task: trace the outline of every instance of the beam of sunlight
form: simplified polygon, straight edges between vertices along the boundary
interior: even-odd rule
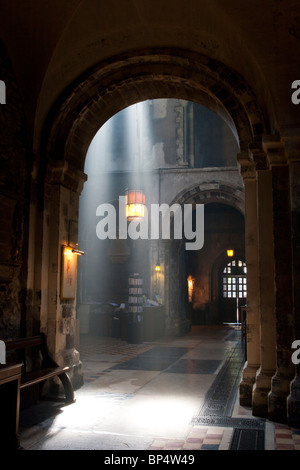
[[[55,417],[49,432],[53,433],[57,428],[70,430],[70,432],[89,432],[119,435],[125,434],[134,436],[149,435],[164,435],[166,432],[174,436],[182,429],[186,429],[200,403],[199,397],[176,395],[170,397],[159,395],[133,395],[130,399],[120,400],[116,399],[115,394],[108,393],[101,395],[95,390],[93,394],[82,392],[74,405],[64,408],[62,413]]]
[[[156,430],[163,429],[167,426],[169,429],[185,426],[189,423],[195,410],[195,403],[192,397],[180,396],[165,396],[153,395],[155,396],[148,397],[136,404],[132,409],[131,421],[130,425],[132,428],[139,427],[141,422],[145,422],[149,428],[156,429]],[[199,405],[199,398],[197,402]]]

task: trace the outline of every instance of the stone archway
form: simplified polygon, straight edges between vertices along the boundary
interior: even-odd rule
[[[98,129],[112,116],[122,109],[134,103],[150,98],[178,98],[196,102],[205,106],[219,114],[227,123],[239,142],[241,155],[247,154],[249,142],[259,142],[268,128],[254,95],[241,76],[221,63],[206,56],[188,51],[167,49],[136,51],[128,56],[123,55],[109,59],[88,72],[82,77],[59,98],[49,114],[44,126],[41,150],[45,155],[44,167],[45,181],[44,193],[45,197],[42,218],[43,233],[41,241],[42,255],[37,261],[43,267],[39,284],[41,288],[41,305],[40,328],[48,333],[49,345],[59,362],[67,363],[73,372],[73,382],[80,385],[80,359],[75,347],[76,321],[76,298],[64,301],[60,297],[61,267],[61,245],[77,242],[75,230],[71,241],[69,230],[70,220],[77,222],[79,197],[86,178],[83,172],[85,156],[90,143]],[[207,187],[206,197],[222,198],[230,204],[243,205],[240,190],[234,195],[231,189],[213,184],[211,188]]]
[[[244,213],[244,191],[242,186],[238,187],[239,181],[239,177],[229,185],[224,182],[215,180],[211,182],[200,183],[182,191],[172,203],[172,204],[177,203],[181,205],[186,204],[202,204],[216,202],[229,205]],[[220,172],[221,176],[222,172]]]
[[[148,99],[177,97],[198,103],[214,111],[224,119],[239,142],[241,151],[247,151],[249,143],[261,140],[262,135],[269,131],[269,127],[251,89],[240,75],[223,64],[204,55],[184,50],[160,49],[153,51],[143,50],[116,57],[99,64],[80,78],[70,91],[59,99],[54,106],[44,127],[44,135],[45,149],[48,159],[63,159],[69,162],[79,170],[83,170],[85,157],[89,144],[100,127],[112,116],[126,107],[143,100]]]
[[[212,181],[208,181],[204,171],[198,182],[183,190],[172,200],[171,205],[178,204],[183,207],[184,204],[192,204],[194,208],[196,204],[204,204],[204,214],[206,213],[205,208],[212,204],[230,209],[244,216],[244,192],[241,182],[240,176],[237,169],[222,170],[209,173]],[[218,254],[209,267],[206,259],[207,269],[207,281],[202,296],[206,297],[205,305],[198,307],[199,319],[201,316],[203,322],[210,321],[214,323],[218,323],[219,313],[219,308],[218,275],[220,266],[224,261],[226,254],[226,236],[224,242],[225,244]],[[164,247],[166,253],[164,258],[170,262],[171,252],[173,253],[173,265],[178,263],[178,272],[182,274],[179,264],[185,264],[186,261],[182,261],[183,243],[179,243],[174,240],[169,245],[165,242]],[[179,280],[173,281],[166,288],[166,298],[169,299],[169,304],[183,304]],[[242,259],[245,258],[244,238],[240,242],[236,243],[236,248]],[[193,252],[192,259],[197,259],[197,252]],[[165,268],[169,273],[172,269],[167,264]],[[203,247],[198,254],[203,261],[202,255]],[[228,184],[228,172],[232,183]],[[175,260],[174,252],[178,254],[178,260]],[[207,239],[204,242],[205,249],[207,246]],[[204,221],[206,221],[206,216],[204,215]],[[191,307],[188,312],[191,313]],[[187,280],[184,278],[183,283]]]
[[[37,253],[37,261],[40,277],[37,281],[36,293],[41,292],[41,305],[40,328],[49,332],[49,346],[60,361],[69,364],[74,372],[74,381],[80,382],[80,359],[75,347],[75,315],[76,299],[62,303],[59,295],[61,252],[61,245],[66,243],[69,237],[68,228],[70,219],[78,220],[78,202],[81,189],[86,177],[83,172],[86,151],[97,130],[114,114],[131,104],[150,98],[178,98],[196,102],[213,110],[223,117],[238,139],[240,146],[238,161],[245,186],[246,260],[248,271],[248,285],[247,328],[252,333],[247,336],[248,358],[240,387],[240,403],[256,408],[258,414],[269,413],[272,419],[285,420],[287,412],[286,400],[294,371],[288,355],[294,328],[292,282],[292,272],[287,273],[288,288],[283,293],[288,304],[290,321],[286,322],[286,313],[282,303],[282,286],[277,275],[283,266],[279,251],[281,234],[286,243],[285,250],[287,258],[292,260],[290,231],[283,233],[284,227],[276,211],[278,204],[278,194],[283,186],[287,210],[285,214],[286,226],[290,228],[289,155],[293,155],[286,146],[286,139],[271,135],[271,127],[250,88],[240,75],[223,64],[204,55],[176,49],[158,49],[137,51],[108,59],[87,72],[68,88],[59,98],[49,113],[44,126],[40,151],[44,156],[44,206],[41,219],[43,231],[40,241],[42,254]],[[263,243],[271,248],[268,259],[273,263],[275,257],[276,304],[275,313],[270,311],[268,321],[274,326],[275,314],[280,330],[275,349],[275,331],[272,331],[272,343],[267,355],[261,345],[261,334],[265,338],[270,328],[266,324],[262,334],[259,301],[260,273],[259,252],[263,254],[263,244],[259,245],[258,235],[264,227],[263,220],[269,214],[266,209],[258,206],[258,200],[264,190],[272,200],[270,205],[273,222]],[[276,349],[277,353],[278,370],[272,381],[272,393],[268,404],[266,398],[271,387],[270,382],[274,369]],[[267,186],[261,182],[267,174],[272,177]],[[262,380],[255,388],[256,379]],[[255,376],[261,364],[260,375]],[[274,250],[271,242],[274,234]]]

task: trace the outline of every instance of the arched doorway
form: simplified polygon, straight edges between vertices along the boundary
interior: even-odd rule
[[[185,284],[190,276],[193,280],[193,295],[191,301],[187,303],[187,308],[192,319],[192,324],[211,325],[236,322],[236,314],[234,318],[224,316],[222,301],[223,292],[222,289],[222,274],[225,267],[228,262],[227,253],[228,247],[232,247],[240,256],[243,260],[245,255],[244,237],[244,217],[239,207],[238,200],[233,201],[237,196],[237,192],[227,186],[227,192],[222,195],[222,191],[215,191],[219,197],[214,196],[214,192],[205,191],[193,196],[199,200],[207,201],[204,206],[205,216],[205,223],[204,234],[205,242],[202,250],[196,253],[191,253],[187,252],[184,257],[185,259]],[[223,201],[226,200],[226,205]]]
[[[71,71],[71,61],[68,65],[70,72],[59,90],[49,93],[49,103],[54,106],[49,113],[43,137],[44,145],[36,161],[42,161],[45,147],[49,146],[46,153],[53,163],[46,161],[47,184],[54,184],[66,188],[70,195],[76,198],[81,189],[78,183],[83,166],[82,161],[85,155],[84,148],[90,142],[93,129],[92,120],[104,122],[113,113],[114,109],[123,107],[128,100],[138,100],[147,94],[163,92],[162,89],[154,91],[153,82],[159,86],[172,81],[173,91],[178,97],[183,89],[192,96],[195,83],[200,83],[205,93],[213,98],[215,106],[221,103],[235,121],[242,115],[241,119],[236,127],[242,144],[241,149],[246,150],[251,142],[259,142],[262,134],[281,131],[280,126],[261,126],[263,119],[257,119],[257,110],[256,101],[249,87],[250,81],[254,87],[257,82],[261,84],[256,90],[264,115],[273,117],[272,122],[277,124],[273,112],[267,113],[272,107],[271,95],[263,93],[263,86],[269,82],[257,71],[262,69],[254,65],[259,62],[254,59],[249,61],[249,67],[245,67],[251,55],[244,47],[235,49],[241,51],[239,56],[233,54],[231,61],[227,60],[230,55],[226,34],[220,35],[222,50],[218,46],[218,42],[209,44],[205,41],[194,41],[195,35],[190,36],[187,24],[183,35],[185,40],[182,44],[188,48],[205,51],[209,57],[194,60],[193,55],[179,52],[175,48],[172,54],[173,58],[181,55],[181,60],[166,70],[161,67],[163,61],[169,66],[170,62],[165,51],[151,50],[151,60],[143,59],[142,70],[131,69],[134,73],[123,74],[129,59],[132,66],[133,55],[135,63],[142,64],[136,52],[138,47],[149,47],[154,45],[177,44],[181,42],[181,37],[175,28],[174,33],[178,38],[176,43],[165,32],[164,40],[157,38],[157,41],[131,42],[115,41],[113,48],[108,49],[106,41],[102,39],[101,55],[94,41],[89,43],[94,49],[93,60],[83,63],[85,47],[76,56],[76,60],[82,67]],[[60,251],[58,247],[66,238],[62,217],[71,218],[73,214],[67,211],[58,214],[67,199],[57,192],[55,203],[49,203],[48,196],[52,196],[46,187],[45,210],[39,219],[39,213],[35,218],[31,234],[37,226],[36,235],[43,226],[43,234],[36,239],[32,236],[30,241],[32,246],[39,246],[36,250],[36,265],[37,279],[34,285],[33,299],[38,298],[35,302],[38,308],[41,302],[41,310],[35,309],[37,325],[51,332],[51,346],[58,354],[65,348],[72,348],[73,327],[72,323],[74,306],[70,304],[60,305],[57,290],[60,273],[59,267]],[[46,91],[48,83],[55,77],[58,83],[61,77],[56,73],[62,62],[51,61],[54,67],[49,66],[50,73],[44,82]],[[87,79],[90,73],[89,66],[94,67],[99,58],[104,58],[99,68],[104,74],[99,73],[93,83]],[[248,187],[253,186],[247,194],[254,197],[247,206],[257,207],[255,195],[255,174]],[[41,93],[39,100],[42,105],[42,111],[36,118],[41,124],[49,109],[45,104]],[[225,65],[231,63],[240,74],[246,73],[249,78],[249,84],[242,80],[239,74],[231,73]],[[258,302],[252,302],[254,314],[253,324],[258,326]],[[250,219],[247,212],[248,226],[252,224],[254,233],[256,230],[257,218],[255,213]],[[286,302],[282,302],[282,324],[292,324],[285,317]],[[258,264],[250,251],[249,271]],[[251,179],[252,160],[246,168],[246,177]],[[58,41],[58,45],[65,55],[65,41]],[[274,189],[274,203],[281,199],[275,191],[279,191],[278,187]],[[274,231],[277,235],[277,226],[283,223],[279,215]],[[255,354],[258,360],[253,361],[253,369],[259,365],[259,354]],[[272,243],[272,228],[270,224],[270,233],[266,239]],[[286,157],[278,159],[275,163],[286,163]],[[283,185],[288,193],[289,186],[286,179]],[[242,65],[234,58],[243,57]],[[116,59],[112,54],[124,53]],[[278,209],[275,203],[275,210],[270,212],[274,215]],[[53,133],[48,132],[54,122]],[[223,18],[214,12],[214,17]],[[116,74],[111,73],[111,64]],[[211,73],[201,74],[207,69]],[[258,292],[253,281],[254,292]],[[166,31],[162,22],[161,30]],[[73,86],[76,78],[78,86]],[[54,242],[50,247],[49,239]],[[268,194],[273,195],[269,187]],[[210,81],[213,76],[218,79]],[[282,270],[276,266],[278,273]],[[254,251],[257,251],[254,240]],[[210,32],[215,30],[209,26]],[[37,140],[41,134],[37,132]],[[240,129],[246,129],[244,134]],[[147,55],[144,50],[143,58]],[[198,93],[199,100],[202,93]],[[287,219],[287,226],[291,223]],[[227,48],[227,54],[223,53]],[[76,207],[72,212],[76,213]],[[256,299],[255,293],[252,298]],[[58,101],[54,103],[59,95]],[[48,142],[49,133],[51,137]],[[280,250],[276,245],[276,250]],[[58,336],[62,333],[63,337]]]
[[[241,320],[239,314],[239,307],[245,305],[247,296],[247,277],[246,279],[247,270],[246,263],[238,258],[234,258],[226,264],[220,276],[220,309],[222,317],[222,323],[240,323]]]
[[[93,315],[99,315],[104,302],[126,306],[128,298],[128,277],[131,272],[139,272],[143,278],[144,294],[147,302],[163,306],[168,331],[185,331],[186,317],[190,318],[190,302],[186,305],[186,278],[190,273],[186,260],[200,256],[203,249],[191,250],[189,257],[185,247],[186,243],[174,240],[172,234],[168,240],[161,233],[158,239],[152,239],[150,228],[153,206],[169,206],[171,219],[173,215],[171,208],[179,206],[182,214],[187,206],[205,205],[205,226],[200,229],[206,230],[204,251],[223,235],[217,255],[224,250],[231,236],[230,231],[238,230],[239,245],[243,245],[243,230],[240,222],[238,228],[230,210],[231,205],[243,210],[243,189],[235,158],[239,146],[230,129],[217,114],[195,103],[176,99],[147,100],[148,101],[126,108],[111,119],[98,132],[92,142],[87,154],[85,169],[88,179],[80,198],[79,223],[79,244],[86,254],[78,266],[77,312],[93,310]],[[98,240],[95,229],[98,219],[96,215],[98,205],[109,203],[117,207],[119,198],[131,182],[140,186],[145,192],[149,227],[147,239]],[[198,323],[204,303],[211,303],[206,299],[199,300],[200,287],[198,277],[194,297],[196,305],[192,307],[194,324]],[[205,288],[206,294],[210,296],[208,288],[211,266],[217,253],[213,252],[205,262],[208,268],[206,275]],[[225,228],[228,233],[224,236],[225,227],[215,229],[222,218],[222,224],[227,217],[232,225]],[[212,314],[206,319],[209,324],[218,323]],[[87,320],[83,314],[81,324],[86,329]],[[219,212],[211,210],[219,206]],[[102,328],[96,327],[97,332]]]
[[[44,260],[49,270],[42,269],[38,285],[42,285],[39,319],[43,331],[48,333],[49,345],[59,362],[71,365],[71,375],[75,382],[80,371],[80,359],[75,347],[76,329],[76,298],[65,301],[59,297],[61,250],[62,246],[68,243],[69,236],[68,229],[70,220],[74,221],[73,243],[77,243],[76,234],[79,198],[87,176],[83,172],[87,150],[97,130],[112,116],[125,107],[144,99],[166,97],[185,99],[201,104],[216,112],[224,119],[238,139],[240,151],[240,159],[244,167],[249,164],[248,145],[255,140],[259,141],[266,128],[263,117],[253,93],[249,88],[246,95],[234,86],[237,82],[244,81],[240,75],[236,76],[232,70],[225,73],[224,65],[214,61],[210,63],[205,56],[184,51],[163,49],[154,51],[139,51],[107,61],[88,71],[85,76],[66,91],[67,95],[61,95],[53,106],[43,128],[41,150],[45,157],[43,172],[45,176],[44,207],[40,222],[44,229],[43,234],[37,233],[43,251],[37,256],[37,263]],[[202,84],[205,76],[205,85]]]

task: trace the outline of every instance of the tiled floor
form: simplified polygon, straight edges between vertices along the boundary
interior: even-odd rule
[[[275,448],[277,450],[300,450],[300,430],[293,430],[286,426],[277,424],[275,426],[275,436],[274,434]]]
[[[222,441],[224,436],[225,428],[213,428],[197,426],[194,426],[190,432],[185,439],[173,439],[161,438],[155,439],[151,445],[148,450],[219,450]]]
[[[24,448],[34,450],[50,449],[55,450],[137,450],[157,451],[162,450],[194,451],[201,450],[230,450],[234,430],[230,423],[226,425],[204,425],[195,423],[194,418],[199,415],[199,410],[206,410],[205,405],[212,389],[219,395],[223,387],[213,387],[219,377],[226,379],[226,374],[222,375],[231,356],[236,365],[237,358],[234,352],[236,347],[236,332],[227,328],[197,327],[190,333],[182,337],[161,339],[150,343],[130,344],[120,339],[81,336],[79,349],[83,366],[84,386],[75,392],[76,403],[65,407],[58,404],[47,405],[43,403],[24,412],[21,417],[21,443]],[[267,423],[265,449],[299,450],[300,435],[286,427]],[[231,417],[241,419],[253,419],[251,411],[239,406],[237,399],[232,406]],[[231,409],[227,402],[226,410]],[[234,380],[234,387],[239,382]]]

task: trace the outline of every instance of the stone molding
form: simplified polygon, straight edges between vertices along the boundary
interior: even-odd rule
[[[166,97],[175,97],[200,103],[222,116],[239,140],[241,149],[245,149],[249,141],[258,141],[267,130],[263,115],[253,91],[242,77],[222,64],[202,54],[197,54],[190,51],[167,48],[152,50],[139,50],[129,57],[121,55],[110,59],[99,64],[77,83],[67,95],[61,97],[61,102],[56,104],[55,116],[48,128],[47,158],[56,159],[56,155],[62,155],[82,171],[88,146],[97,131],[107,120],[123,108],[142,100],[160,98],[162,94]]]
[[[255,167],[256,171],[258,171],[269,170],[270,168],[269,162],[266,154],[262,147],[262,143],[255,143],[249,145],[249,156],[251,160],[255,163]]]
[[[240,173],[243,178],[244,182],[246,180],[255,180],[256,178],[256,166],[255,162],[250,159],[250,157],[249,152],[242,152],[237,155],[237,156]]]
[[[46,183],[53,185],[60,184],[68,189],[77,193],[81,194],[84,184],[87,180],[87,175],[83,172],[73,167],[65,160],[61,161],[51,161],[48,166],[46,176]]]
[[[286,155],[284,143],[281,138],[279,134],[275,135],[264,135],[262,141],[262,147],[266,154],[270,166],[281,165],[287,165],[287,155]]]

